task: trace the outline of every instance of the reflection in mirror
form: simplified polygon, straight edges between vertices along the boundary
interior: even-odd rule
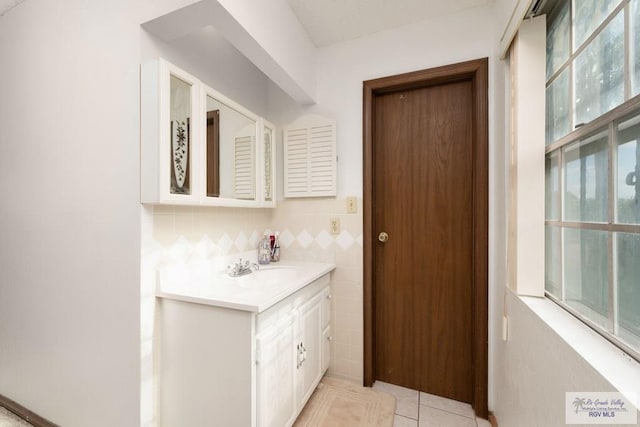
[[[189,157],[191,148],[190,143],[191,92],[191,85],[172,75],[170,77],[170,122],[171,142],[170,146],[171,154],[171,179],[170,192],[174,194],[191,194],[190,177],[190,166]]]
[[[220,110],[211,110],[207,111],[206,132],[206,151],[207,173],[207,197],[220,197],[219,162],[219,130]]]
[[[233,109],[227,105],[208,95],[206,102],[207,114],[207,148],[207,197],[215,197],[254,200],[256,191],[255,186],[255,159],[256,121]]]
[[[264,200],[268,201],[272,201],[272,179],[271,181],[272,173],[272,131],[273,130],[266,126],[264,128],[264,196]]]

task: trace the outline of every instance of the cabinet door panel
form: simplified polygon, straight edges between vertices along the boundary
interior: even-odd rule
[[[298,369],[297,391],[298,401],[300,408],[307,401],[313,391],[315,386],[320,379],[322,374],[321,363],[321,333],[322,329],[321,324],[322,317],[321,302],[323,298],[319,295],[300,308],[299,312],[300,330],[300,342],[302,346],[302,363]]]
[[[294,381],[296,357],[294,341],[296,334],[294,321],[295,317],[292,315],[261,333],[256,338],[257,362],[256,376],[257,404],[257,423],[259,427],[279,427],[292,425],[296,412],[296,403],[294,389]]]
[[[323,332],[322,337],[322,369],[322,373],[326,372],[329,366],[330,361],[331,347],[331,331],[330,326],[326,326]]]
[[[328,287],[321,292],[322,300],[321,305],[322,303],[322,326],[323,328],[327,327],[330,323],[331,319],[331,312],[332,296],[330,292],[330,288]]]

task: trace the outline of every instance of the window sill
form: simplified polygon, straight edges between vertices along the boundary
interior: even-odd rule
[[[546,298],[519,296],[522,301],[544,322],[607,381],[627,398],[634,403],[636,407],[640,409],[640,364],[621,350],[553,302]]]

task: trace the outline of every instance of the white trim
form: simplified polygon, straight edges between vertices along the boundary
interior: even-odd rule
[[[266,173],[265,168],[267,159],[264,147],[264,135],[266,134],[267,128],[271,133],[271,156],[269,160],[271,165],[270,183],[271,189],[271,195],[270,200],[267,200],[266,187],[266,183],[260,179],[257,181],[264,187],[260,189],[263,195],[259,198],[262,202],[262,207],[276,208],[276,188],[277,164],[276,155],[277,137],[276,126],[263,118],[261,127],[263,132],[260,137],[259,142],[260,149],[258,151],[262,160],[260,160],[261,167],[259,170],[260,176],[266,178]]]
[[[515,286],[519,295],[544,296],[545,270],[545,155],[544,151],[545,131],[545,93],[546,35],[546,20],[544,15],[523,22],[514,44],[517,48],[512,52],[510,59],[515,66],[513,110],[515,115],[514,131],[515,179],[511,184],[515,186],[516,220],[512,225],[515,229],[515,261],[516,265]]]
[[[517,34],[524,19],[533,1],[534,0],[517,0],[516,4],[509,19],[501,37],[499,46],[500,52],[500,59],[505,59],[512,43]]]

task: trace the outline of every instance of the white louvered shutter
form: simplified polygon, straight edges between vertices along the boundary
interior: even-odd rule
[[[248,128],[246,131],[238,133],[235,138],[234,149],[234,171],[233,192],[235,198],[244,199],[255,199],[255,152],[254,135],[249,132],[255,132],[255,129]]]
[[[335,120],[323,118],[318,116],[306,116],[284,128],[284,196],[288,198],[303,197],[327,197],[336,195],[336,124]]]

